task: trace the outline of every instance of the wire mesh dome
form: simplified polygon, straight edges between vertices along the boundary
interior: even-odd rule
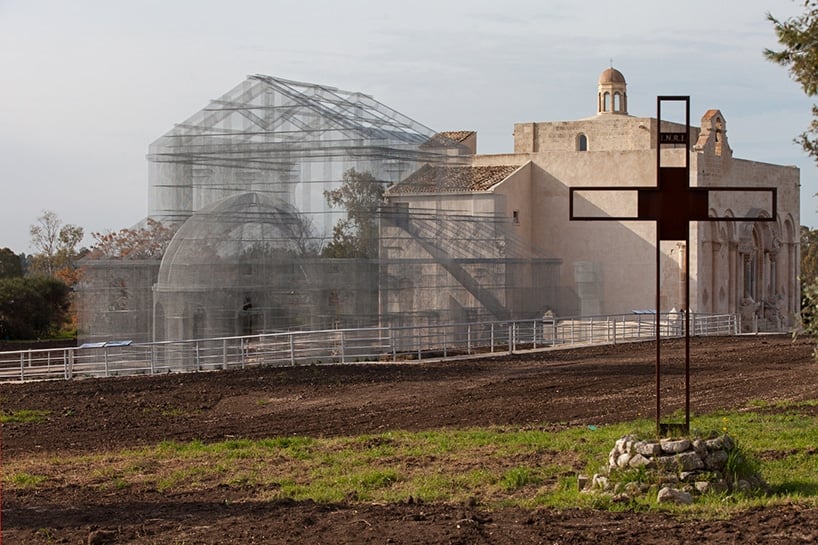
[[[224,199],[197,212],[180,227],[168,248],[162,261],[159,277],[159,286],[184,288],[236,286],[240,276],[252,276],[257,283],[260,272],[255,267],[272,264],[281,260],[289,261],[308,253],[312,240],[308,221],[290,205],[259,193],[245,193]]]
[[[319,282],[309,265],[312,240],[308,221],[290,205],[267,195],[250,192],[229,197],[195,213],[180,227],[163,258],[154,295],[157,338],[197,338],[270,332],[298,326],[307,317],[316,312],[316,295],[313,284]]]

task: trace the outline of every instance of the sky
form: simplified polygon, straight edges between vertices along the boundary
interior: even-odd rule
[[[504,0],[415,0],[408,2],[381,0],[218,0],[0,0],[0,247],[31,254],[29,228],[46,210],[55,212],[62,222],[84,227],[87,245],[94,243],[90,235],[133,226],[147,215],[148,200],[148,144],[254,73],[360,91],[434,130],[477,130],[479,153],[512,152],[514,123],[579,119],[595,115],[598,75],[612,63],[628,80],[628,113],[655,118],[656,95],[690,95],[692,124],[713,107],[724,113],[729,141],[735,157],[801,168],[801,224],[818,228],[818,167],[792,140],[809,126],[812,102],[783,68],[764,60],[762,50],[778,46],[767,12],[782,20],[802,13],[804,2],[789,0],[689,0],[682,2],[647,0]]]

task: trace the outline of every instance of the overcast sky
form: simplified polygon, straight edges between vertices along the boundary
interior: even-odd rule
[[[56,212],[63,222],[82,226],[88,234],[132,226],[147,215],[147,148],[150,142],[252,74],[265,74],[363,92],[434,130],[477,130],[479,153],[512,152],[514,122],[570,120],[594,115],[597,77],[612,62],[628,79],[629,114],[655,117],[655,96],[660,94],[691,95],[691,121],[697,123],[706,109],[719,108],[725,116],[729,140],[735,157],[801,167],[801,224],[817,227],[818,168],[792,140],[809,125],[811,103],[783,68],[763,60],[762,49],[778,45],[766,12],[783,19],[801,13],[803,2],[788,0],[587,1],[565,0],[415,0],[408,2],[377,0],[220,0],[0,0],[0,247],[31,253],[28,230],[45,209]]]

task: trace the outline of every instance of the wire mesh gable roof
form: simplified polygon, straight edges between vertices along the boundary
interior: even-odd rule
[[[345,91],[334,87],[293,81],[264,75],[253,75],[159,138],[150,146],[148,158],[153,161],[269,169],[288,168],[292,161],[344,157],[434,161],[439,156],[447,154],[448,150],[420,148],[436,135],[434,131],[363,93]]]
[[[445,193],[486,191],[507,178],[519,167],[515,166],[433,166],[427,164],[404,180],[390,187],[387,191],[388,195],[423,193]]]

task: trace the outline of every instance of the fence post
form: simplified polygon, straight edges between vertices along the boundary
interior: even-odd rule
[[[106,345],[104,348],[104,361],[105,375],[106,377],[110,376],[109,372],[108,347]]]
[[[514,350],[513,339],[513,323],[508,324],[508,342],[509,354],[513,354]]]
[[[20,354],[20,378],[21,382],[24,382],[24,376],[25,361],[24,354],[22,351]]]
[[[446,358],[447,356],[447,342],[446,327],[444,324],[443,329],[443,357]]]
[[[195,361],[196,371],[200,371],[201,369],[199,343],[197,339],[194,346],[195,350]]]
[[[396,344],[397,344],[394,331],[392,326],[390,324],[389,333],[390,339],[390,343],[392,347],[392,358],[393,362],[396,361]]]
[[[290,360],[291,366],[295,366],[296,365],[295,361],[294,336],[291,332],[288,336],[289,338]]]
[[[471,323],[467,323],[467,354],[471,356]]]
[[[225,369],[229,368],[228,367],[227,350],[227,339],[222,339],[222,367]]]
[[[491,321],[490,336],[490,352],[493,353],[494,351],[495,338],[494,327],[495,323]]]
[[[340,359],[341,363],[345,363],[345,330],[341,330],[341,338],[340,355]]]
[[[616,344],[617,342],[617,328],[616,323],[617,325],[616,317],[614,317],[613,324],[613,344]]]

